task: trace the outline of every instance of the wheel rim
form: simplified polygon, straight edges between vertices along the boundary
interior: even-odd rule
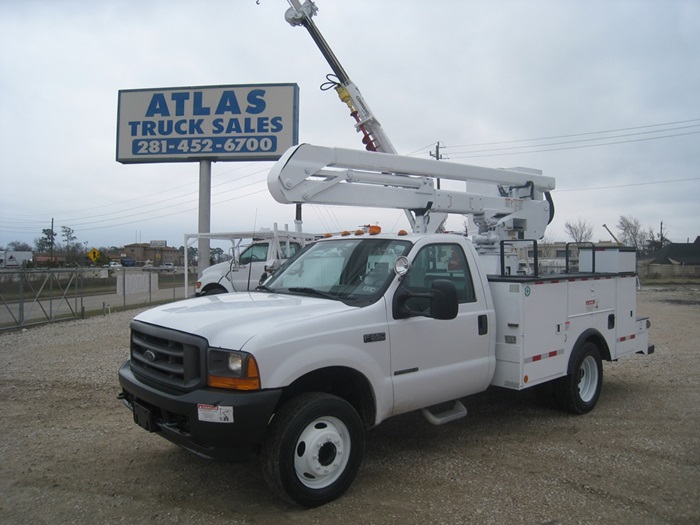
[[[298,438],[295,449],[294,464],[296,474],[300,482],[307,487],[317,489],[329,486],[341,476],[347,465],[350,457],[351,441],[348,429],[344,423],[335,417],[323,417],[315,420],[308,425]]]
[[[593,400],[596,394],[598,386],[599,373],[596,361],[594,357],[589,355],[583,361],[579,369],[579,382],[578,386],[580,399],[584,402],[587,403]]]

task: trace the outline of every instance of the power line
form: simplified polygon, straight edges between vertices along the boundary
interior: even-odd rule
[[[514,146],[502,148],[495,148],[471,151],[467,153],[477,153],[508,150],[529,148],[547,146],[551,146],[587,142],[607,140],[621,138],[643,135],[653,134],[657,134],[662,132],[682,130],[691,128],[700,127],[700,124],[695,124],[693,125],[670,128],[660,131],[656,130],[610,136],[611,137],[596,137],[592,138],[567,141],[555,142],[533,145]],[[662,137],[654,137],[657,138],[664,138]]]
[[[57,222],[70,223],[76,231],[91,229],[106,228],[133,223],[131,222],[105,225],[92,228],[79,228],[87,224],[105,223],[158,212],[179,206],[191,204],[192,196],[196,197],[198,192],[194,191],[142,205],[126,208],[112,212],[84,217],[69,218],[69,217],[56,219]],[[13,232],[30,232],[35,231],[37,226],[44,226],[45,220],[8,219],[4,217],[2,222],[11,222],[16,223]],[[214,187],[220,187],[234,182],[238,182],[245,178],[260,174],[268,169],[263,169],[242,176],[230,181],[215,185]],[[253,182],[215,193],[213,197],[239,190],[264,181],[253,181]],[[143,209],[183,198],[189,198],[189,201],[172,204],[165,206],[161,206],[156,209]],[[143,218],[136,222],[141,222],[175,214],[189,212],[191,208],[182,211],[151,218]],[[145,210],[124,215],[124,213],[141,209]],[[154,193],[149,196],[160,195],[167,192]],[[85,211],[93,208],[86,208],[80,213],[85,213]],[[134,200],[138,200],[149,197],[144,196]],[[189,184],[178,187],[179,188],[189,186]],[[1,228],[0,231],[8,231]],[[226,173],[237,170],[230,170]]]
[[[580,149],[614,145],[664,139],[690,135],[696,134],[700,133],[700,131],[695,131],[693,132],[681,133],[661,136],[657,137],[650,137],[627,140],[607,142],[600,144],[591,144],[558,148],[539,149],[537,150],[513,152],[505,152],[476,155],[456,155],[451,158],[474,158],[500,156],[525,154]],[[540,146],[531,146],[535,148]]]
[[[559,189],[556,190],[557,193],[579,191],[585,191],[620,188],[639,186],[660,184],[664,184],[681,182],[696,181],[700,181],[700,177],[693,178],[669,180],[653,181],[606,186],[597,187],[581,188]]]
[[[186,209],[153,217],[152,217],[130,221],[122,223],[103,226],[99,226],[92,228],[79,228],[75,229],[76,234],[85,231],[111,228],[121,226],[138,223],[141,223],[163,218],[186,213],[199,210],[197,206]],[[234,197],[211,204],[214,206],[235,200],[264,192],[266,190],[263,189]]]
[[[479,143],[451,146],[454,148],[473,147],[504,144],[557,139],[600,134],[613,133],[623,131],[627,131],[657,127],[669,126],[694,122],[700,122],[700,119],[691,119],[686,120],[639,126],[589,132],[585,132],[570,134],[550,136],[535,138],[521,139],[502,141]],[[427,147],[431,148],[434,143]]]

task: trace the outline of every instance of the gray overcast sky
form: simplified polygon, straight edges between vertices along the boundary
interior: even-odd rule
[[[602,225],[615,226],[620,215],[630,215],[657,231],[662,220],[672,241],[683,242],[700,234],[700,4],[697,0],[447,0],[432,2],[414,0],[316,0],[319,11],[315,21],[400,152],[426,158],[439,139],[444,156],[453,161],[495,167],[527,166],[557,178],[554,196],[557,214],[548,232],[557,240],[566,240],[564,222],[583,218],[594,227],[594,240],[610,240]],[[120,89],[260,83],[297,83],[300,87],[300,141],[321,145],[362,148],[346,108],[333,93],[318,90],[329,68],[304,28],[293,28],[284,21],[285,0],[136,1],[0,0],[0,247],[16,239],[31,244],[54,219],[56,232],[69,225],[80,241],[95,247],[165,239],[172,246],[183,245],[183,234],[197,231],[198,165],[187,163],[124,165],[115,162],[117,95]],[[236,231],[294,223],[294,206],[277,204],[268,194],[265,176],[271,162],[218,162],[212,168],[212,231]],[[315,206],[304,207],[304,229],[313,232],[347,229],[378,221],[386,232],[408,227],[402,211]],[[462,217],[455,217],[447,225],[461,230]]]

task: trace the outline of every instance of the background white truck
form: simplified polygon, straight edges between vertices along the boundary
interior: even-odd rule
[[[32,262],[33,255],[31,251],[0,251],[0,268],[14,269],[23,267],[25,265]]]
[[[190,241],[204,235],[211,239],[227,240],[231,243],[230,260],[215,264],[206,268],[196,282],[195,295],[200,296],[251,290],[258,286],[260,279],[272,273],[287,259],[292,257],[308,243],[313,241],[319,236],[312,234],[279,230],[275,224],[272,230],[247,231],[211,234],[189,234],[184,237],[186,247]],[[185,266],[185,275],[189,274]]]
[[[138,425],[207,458],[237,460],[259,453],[263,472],[270,487],[285,499],[305,507],[319,506],[341,496],[356,476],[364,453],[365,431],[398,414],[419,410],[435,425],[466,417],[465,398],[492,386],[518,390],[545,385],[562,408],[577,415],[592,410],[600,398],[603,381],[603,361],[654,351],[648,342],[649,319],[637,317],[634,249],[581,247],[578,272],[555,276],[519,275],[518,260],[542,238],[553,214],[554,179],[524,168],[501,170],[395,155],[365,105],[357,129],[372,139],[364,151],[303,145],[290,149],[270,170],[267,187],[278,202],[387,207],[406,210],[414,233],[379,234],[378,228],[318,240],[290,259],[255,291],[200,297],[143,311],[131,323],[131,356],[119,370],[120,396]],[[312,21],[314,3],[290,0],[289,22],[305,26],[333,64]],[[469,215],[478,230],[472,237],[441,232],[445,215],[451,213]],[[492,185],[495,195],[438,188],[437,179]],[[346,78],[336,87],[352,108],[362,104],[358,91]]]

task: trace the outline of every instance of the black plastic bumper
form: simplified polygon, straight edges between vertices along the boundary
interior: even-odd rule
[[[270,419],[282,392],[280,389],[247,392],[208,388],[180,394],[171,394],[147,385],[133,375],[128,359],[119,371],[119,381],[123,391],[119,396],[134,415],[134,421],[148,431],[155,432],[172,442],[198,455],[212,459],[231,461],[242,461],[247,459],[263,439]],[[201,413],[212,407],[225,407],[232,416],[230,421],[217,422],[203,421]]]

